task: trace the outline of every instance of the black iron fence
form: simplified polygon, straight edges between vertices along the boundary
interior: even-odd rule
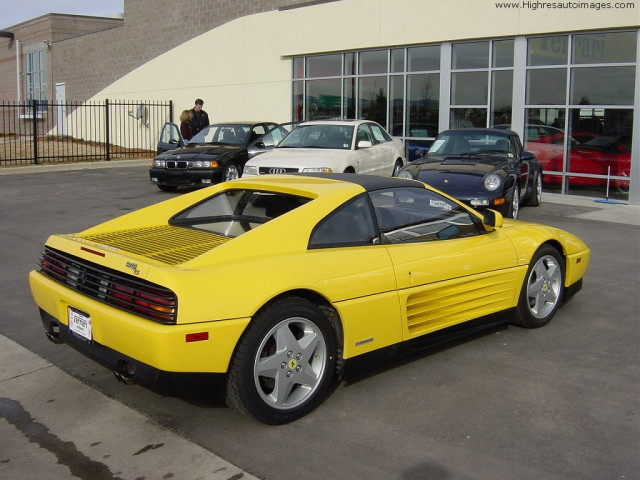
[[[173,102],[104,100],[98,102],[32,103],[0,102],[0,166],[118,159],[127,158],[145,158],[154,156],[159,133],[164,123],[173,119]]]

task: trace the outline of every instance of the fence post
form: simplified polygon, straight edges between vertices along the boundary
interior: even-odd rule
[[[173,102],[171,99],[169,102],[169,121],[171,121],[172,122],[174,117],[173,116]]]
[[[105,98],[105,116],[106,130],[105,134],[106,150],[106,160],[109,161],[111,160],[110,155],[110,131],[109,100]]]
[[[34,163],[38,165],[38,153],[37,130],[37,100],[33,99],[32,102],[32,125],[33,143],[33,147]]]

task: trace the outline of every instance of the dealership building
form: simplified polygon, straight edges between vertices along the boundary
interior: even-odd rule
[[[640,81],[638,77],[640,2],[440,0],[197,0],[125,0],[123,18],[104,18],[51,13],[0,31],[0,100],[50,103],[70,100],[89,102],[106,99],[171,100],[175,106],[174,122],[182,109],[192,107],[195,98],[202,98],[212,121],[265,120],[278,122],[335,118],[364,118],[374,120],[405,141],[408,159],[421,157],[440,130],[472,126],[514,129],[544,166],[544,191],[640,204]]]

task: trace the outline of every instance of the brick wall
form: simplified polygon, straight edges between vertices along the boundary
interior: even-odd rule
[[[145,63],[173,48],[197,36],[237,18],[302,3],[301,0],[124,0],[124,24],[120,27],[59,42],[52,47],[52,57],[55,82],[64,82],[66,86],[66,97],[70,100],[84,101],[118,79]]]

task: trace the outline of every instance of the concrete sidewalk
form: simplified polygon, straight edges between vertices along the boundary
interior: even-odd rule
[[[204,480],[257,479],[208,451],[68,375],[56,367],[0,334],[0,478],[28,480],[89,479],[93,480],[140,479],[200,479]]]

